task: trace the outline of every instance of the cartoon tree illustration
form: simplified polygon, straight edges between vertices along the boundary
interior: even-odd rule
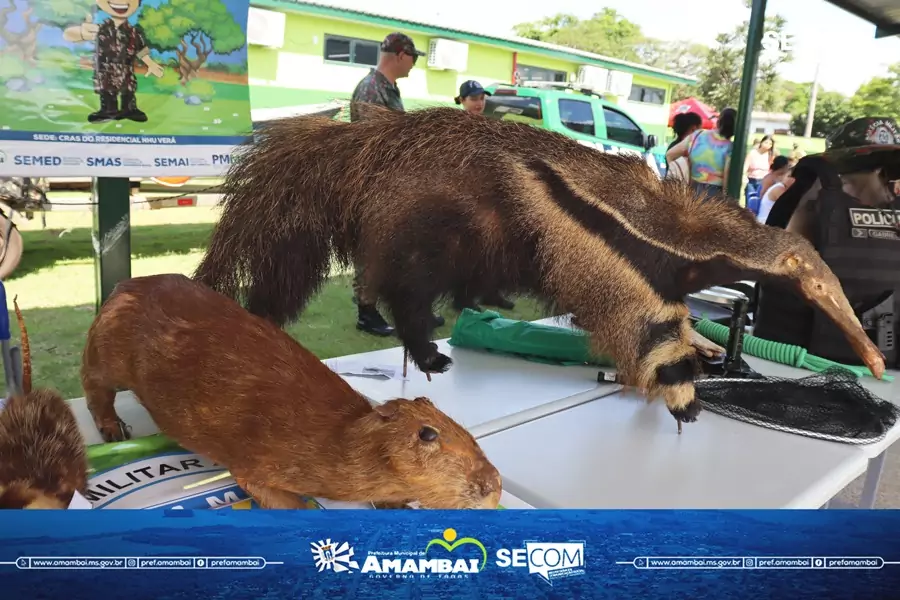
[[[177,61],[174,67],[178,72],[181,85],[185,85],[196,76],[211,54],[229,54],[243,47],[245,43],[245,34],[221,0],[172,0],[157,7],[146,7],[142,9],[138,22],[144,31],[150,47],[162,52],[173,51],[177,54]]]
[[[63,29],[67,27],[84,21],[86,16],[90,15],[96,0],[42,0],[38,1],[18,0],[5,0],[8,4],[0,9],[0,38],[4,43],[3,52],[14,55],[32,65],[36,64],[37,39],[39,30],[45,26]],[[9,26],[10,16],[20,11],[24,27],[16,31],[10,30]]]

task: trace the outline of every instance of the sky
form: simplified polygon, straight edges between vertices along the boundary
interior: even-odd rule
[[[748,18],[750,13],[741,0],[530,0],[453,0],[429,5],[425,0],[320,0],[328,4],[436,23],[446,26],[491,34],[510,35],[515,24],[535,20],[561,12],[587,18],[604,7],[614,8],[627,19],[640,25],[645,35],[666,40],[691,40],[712,45],[718,33],[730,30]],[[851,95],[871,77],[885,74],[887,65],[900,61],[900,37],[876,40],[874,26],[822,0],[768,0],[767,15],[781,14],[787,21],[788,33],[793,35],[795,61],[782,69],[782,76],[793,81],[808,82],[813,80],[817,64],[820,64],[819,81],[823,88]]]

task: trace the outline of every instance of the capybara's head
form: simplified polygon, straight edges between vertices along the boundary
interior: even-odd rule
[[[487,458],[474,438],[464,428],[434,406],[428,398],[420,397],[413,400],[396,399],[374,407],[376,426],[384,435],[377,436],[382,442],[383,457],[388,464],[399,485],[409,490],[410,500],[417,501],[424,509],[493,509],[498,507],[502,486],[499,472]]]

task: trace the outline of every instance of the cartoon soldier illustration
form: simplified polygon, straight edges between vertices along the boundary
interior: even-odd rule
[[[88,122],[100,122],[125,119],[141,122],[147,121],[147,115],[138,108],[136,100],[137,80],[135,74],[135,60],[139,59],[147,66],[147,75],[162,76],[165,69],[153,60],[142,28],[138,25],[132,25],[127,21],[141,7],[141,0],[96,0],[97,7],[111,17],[97,25],[89,13],[84,22],[64,29],[64,39],[73,43],[95,41],[94,72],[94,90],[100,97],[100,109],[88,116]]]

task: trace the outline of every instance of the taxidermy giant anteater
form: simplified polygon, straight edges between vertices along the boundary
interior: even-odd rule
[[[331,256],[348,265],[356,255],[362,258],[368,283],[388,305],[405,348],[419,368],[427,373],[445,371],[452,362],[430,342],[431,304],[465,287],[478,294],[492,284],[502,292],[531,293],[573,316],[590,335],[595,351],[613,357],[624,381],[653,397],[662,396],[678,421],[694,421],[700,405],[694,399],[696,364],[685,294],[749,277],[792,281],[807,300],[830,316],[877,377],[884,371],[883,357],[861,328],[837,280],[809,243],[797,235],[759,224],[751,213],[728,201],[703,201],[681,184],[660,180],[640,158],[601,153],[562,135],[527,125],[493,120],[444,107],[402,114],[367,106],[367,118],[353,124],[301,116],[270,122],[232,166],[224,182],[223,214],[195,277],[219,292],[243,300],[250,311],[282,325],[298,315],[329,274]]]

